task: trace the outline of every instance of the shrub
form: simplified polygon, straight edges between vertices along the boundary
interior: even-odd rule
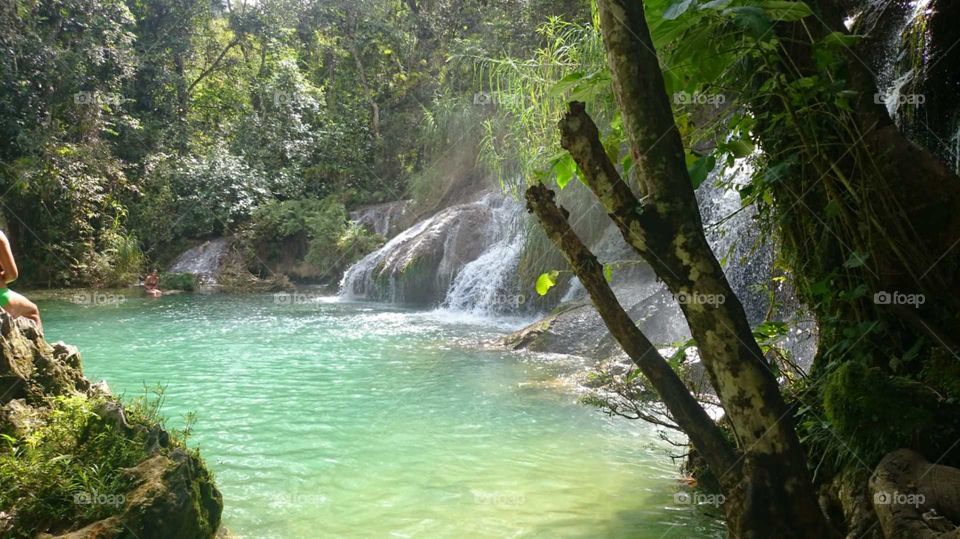
[[[318,268],[328,279],[334,278],[354,261],[378,247],[383,242],[381,238],[349,220],[345,206],[336,197],[328,197],[322,200],[307,199],[271,202],[258,209],[254,214],[252,228],[252,242],[258,245],[275,246],[290,238],[305,237],[307,245],[304,260]],[[267,262],[273,262],[281,255],[274,250],[270,251]]]
[[[160,273],[159,287],[163,290],[182,290],[187,292],[191,292],[195,291],[197,284],[195,275],[184,273],[165,273]]]
[[[103,234],[103,248],[98,252],[93,254],[88,262],[86,274],[92,285],[99,287],[122,287],[130,285],[136,282],[143,270],[145,262],[145,258],[141,250],[137,238],[120,230],[114,229]]]
[[[122,505],[122,496],[133,486],[122,470],[135,466],[148,456],[145,448],[146,432],[163,423],[159,410],[163,400],[161,388],[128,403],[124,415],[134,430],[128,432],[111,420],[96,414],[109,399],[91,399],[80,396],[55,398],[41,422],[18,436],[0,435],[0,510],[16,516],[16,537],[34,537],[39,532],[67,526],[81,525],[116,514]],[[186,430],[171,433],[172,447],[184,447],[192,417],[188,416]],[[92,497],[103,503],[87,503]]]
[[[869,367],[858,361],[849,361],[836,369],[828,378],[824,390],[823,402],[826,419],[847,442],[851,450],[869,465],[875,464],[884,454],[897,448],[914,446],[922,431],[936,428],[935,420],[928,390],[917,382],[905,377],[887,374],[875,367]]]

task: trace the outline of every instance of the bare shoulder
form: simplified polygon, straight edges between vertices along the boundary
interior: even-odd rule
[[[8,240],[7,236],[5,234],[1,229],[0,231],[0,243],[7,244],[9,243]]]

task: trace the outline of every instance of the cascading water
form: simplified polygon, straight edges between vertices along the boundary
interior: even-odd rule
[[[708,242],[716,256],[724,266],[724,273],[743,305],[750,322],[754,324],[763,322],[769,302],[766,295],[756,289],[756,285],[769,283],[771,276],[774,249],[770,239],[764,238],[754,218],[757,211],[752,206],[743,208],[737,188],[744,186],[750,181],[753,169],[749,158],[738,162],[734,169],[725,172],[724,180],[718,185],[716,176],[705,182],[696,192]]]
[[[852,32],[866,37],[856,52],[865,59],[875,77],[877,89],[876,100],[884,105],[899,129],[913,141],[931,150],[956,171],[960,172],[960,105],[957,98],[960,81],[960,51],[955,46],[960,36],[955,20],[960,11],[957,4],[948,0],[865,0],[860,7],[860,13],[849,22]]]
[[[400,233],[379,249],[369,254],[348,269],[345,273],[340,284],[340,296],[352,300],[373,299],[374,275],[376,271],[384,266],[387,259],[391,254],[396,252],[429,227],[433,221],[433,217],[422,221]],[[396,288],[391,286],[390,300],[396,300],[396,295],[392,290]]]
[[[495,241],[480,257],[464,266],[459,272],[447,292],[442,308],[483,316],[517,312],[525,302],[525,296],[518,292],[516,277],[524,245],[523,222],[524,215],[521,204],[507,198],[500,198],[499,205],[493,208],[493,217],[488,224],[486,234]]]
[[[756,209],[743,206],[736,188],[748,182],[754,170],[747,158],[720,177],[715,173],[696,192],[708,242],[723,266],[725,274],[752,324],[762,323],[769,314],[770,298],[764,289],[770,284],[773,274],[774,246],[772,241],[764,237],[755,219]],[[612,286],[618,298],[647,336],[657,343],[665,344],[688,338],[689,332],[677,301],[646,264],[642,262],[637,266],[614,270]],[[775,292],[779,308],[772,314],[775,319],[790,320],[791,331],[780,344],[792,353],[798,364],[809,365],[815,351],[815,326],[811,318],[805,314],[789,288],[780,285]],[[572,332],[577,335],[574,340],[587,343],[586,352],[592,355],[595,351],[618,350],[613,343],[606,342],[608,333],[601,320],[592,311],[590,316],[580,315],[576,321],[567,326],[557,326],[557,332]],[[607,263],[637,259],[637,255],[623,241],[618,230],[613,225],[599,242],[591,247],[601,261]],[[562,301],[568,303],[587,301],[586,292],[577,280],[573,279]]]
[[[917,105],[913,101],[923,98],[910,95],[904,90],[917,87],[921,82],[923,65],[909,57],[911,52],[923,54],[928,45],[928,37],[925,32],[917,29],[929,12],[931,0],[912,0],[907,7],[903,20],[887,38],[884,44],[884,54],[880,60],[880,68],[877,74],[877,85],[880,90],[879,94],[891,117],[900,123],[901,108],[906,105]],[[910,46],[906,45],[912,38],[920,41]]]
[[[215,284],[219,272],[221,261],[229,246],[231,240],[227,238],[219,238],[208,241],[181,254],[170,267],[169,271],[173,273],[183,273],[196,275],[200,277],[208,284]]]
[[[502,300],[496,291],[494,282],[503,282],[506,289],[506,275],[510,274],[511,259],[519,258],[520,245],[514,241],[516,235],[511,224],[514,216],[520,214],[519,204],[508,200],[499,193],[489,193],[476,202],[449,207],[403,231],[380,249],[370,254],[348,270],[341,282],[341,297],[353,300],[369,300],[430,306],[448,305],[452,308],[474,309]],[[496,269],[498,276],[493,276],[494,260],[505,267]],[[481,276],[485,281],[479,286]]]

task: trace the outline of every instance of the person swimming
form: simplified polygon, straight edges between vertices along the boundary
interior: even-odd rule
[[[23,317],[34,321],[42,334],[43,329],[38,307],[25,297],[9,289],[7,285],[17,279],[19,275],[8,237],[0,230],[0,308],[15,318]]]
[[[162,293],[159,289],[159,277],[157,269],[153,269],[144,279],[143,284],[145,290],[148,296],[153,297],[158,297],[162,295]]]

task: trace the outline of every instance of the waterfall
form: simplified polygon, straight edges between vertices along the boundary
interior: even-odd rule
[[[519,260],[521,245],[512,223],[516,215],[521,215],[519,204],[497,192],[485,194],[479,201],[449,207],[403,231],[378,250],[368,255],[348,270],[341,281],[341,297],[351,300],[368,300],[431,306],[446,306],[452,309],[484,309],[504,300],[499,294],[508,288],[508,279]]]
[[[383,267],[391,254],[398,252],[401,248],[419,235],[433,223],[434,218],[428,218],[405,230],[386,243],[383,247],[367,255],[348,269],[345,273],[340,284],[340,297],[351,300],[362,300],[385,299],[396,302],[397,298],[395,283],[391,283],[389,298],[376,298],[374,291],[374,272]]]
[[[878,96],[886,107],[891,117],[901,125],[902,121],[900,110],[903,105],[916,105],[916,103],[910,103],[912,96],[905,94],[903,89],[919,88],[924,75],[921,71],[924,65],[916,65],[910,57],[911,53],[924,55],[926,52],[928,37],[921,28],[920,42],[913,45],[908,45],[911,36],[929,13],[931,0],[912,0],[907,7],[903,20],[887,37],[883,46],[884,54],[880,60],[880,68],[877,77]]]
[[[522,205],[510,199],[501,198],[493,209],[493,217],[487,227],[486,235],[495,241],[478,259],[466,264],[458,273],[447,292],[442,308],[482,316],[518,312],[526,302],[526,296],[520,293],[516,277],[524,245]]]
[[[738,161],[733,169],[725,171],[723,177],[714,176],[699,187],[696,193],[708,242],[717,258],[721,261],[727,279],[743,305],[750,322],[755,324],[763,321],[770,299],[761,291],[757,290],[757,285],[770,283],[774,258],[774,247],[771,239],[764,237],[755,219],[756,208],[752,206],[744,208],[737,189],[749,183],[754,170],[751,162],[756,156]]]
[[[204,243],[180,254],[168,270],[172,273],[183,273],[196,275],[201,277],[209,284],[215,284],[219,272],[221,261],[231,242],[231,238],[218,238]]]

